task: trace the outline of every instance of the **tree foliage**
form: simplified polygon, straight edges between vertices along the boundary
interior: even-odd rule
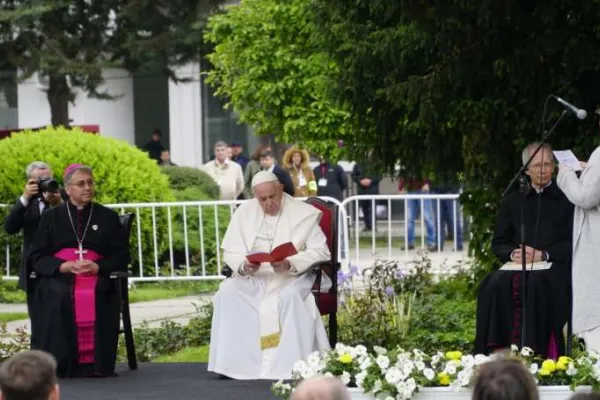
[[[598,94],[599,32],[596,17],[600,11],[600,1],[582,3],[571,0],[539,1],[448,1],[444,2],[359,0],[351,2],[343,0],[312,0],[318,15],[318,25],[321,31],[331,33],[328,50],[339,65],[338,98],[352,105],[353,152],[357,157],[373,148],[380,167],[388,169],[398,161],[402,162],[403,174],[426,174],[438,181],[455,180],[460,173],[468,190],[463,198],[467,211],[474,216],[474,251],[480,260],[490,261],[489,240],[500,192],[520,165],[520,151],[526,143],[541,138],[544,127],[557,118],[560,108],[554,101],[548,104],[548,121],[541,123],[542,112],[547,95],[556,94],[592,111],[600,102]],[[597,130],[593,117],[582,123],[572,118],[563,122],[550,141],[555,147],[572,148],[583,158],[592,150],[591,134]]]
[[[316,21],[311,2],[304,0],[244,0],[238,5],[228,7],[226,12],[212,16],[209,21],[206,40],[214,46],[214,51],[207,56],[213,67],[207,74],[207,82],[217,88],[216,94],[227,100],[227,105],[239,115],[240,121],[252,125],[258,133],[274,133],[279,141],[291,143],[302,143],[314,152],[323,153],[335,157],[338,141],[347,137],[349,115],[342,103],[338,103],[329,96],[329,88],[334,84],[339,71],[338,66],[324,50],[323,36],[317,34]]]
[[[69,125],[68,104],[75,101],[72,88],[79,87],[93,97],[112,99],[115,94],[98,91],[104,80],[101,72],[106,68],[124,68],[132,72],[162,74],[176,78],[172,68],[197,59],[203,42],[201,33],[207,16],[222,0],[187,0],[159,1],[141,0],[69,1],[57,0],[46,1],[41,5],[15,0],[1,0],[2,16],[0,20],[0,52],[6,56],[6,63],[0,67],[17,67],[21,72],[21,78],[25,79],[37,73],[48,78],[48,99],[51,110],[53,124]]]
[[[306,144],[325,145],[337,132],[346,142],[349,159],[368,160],[371,166],[390,171],[400,162],[402,175],[427,175],[437,183],[460,180],[467,189],[462,199],[467,212],[473,217],[471,249],[485,266],[490,263],[489,241],[501,190],[520,166],[520,152],[526,143],[539,139],[559,115],[561,108],[555,101],[548,101],[546,121],[542,117],[548,95],[556,94],[592,112],[600,103],[600,33],[596,18],[600,13],[600,0],[578,2],[574,0],[530,1],[477,1],[450,0],[445,2],[361,0],[311,0],[301,1],[247,0],[210,21],[208,37],[216,46],[211,58],[216,70],[208,76],[244,120],[287,141],[298,135]],[[597,119],[592,117],[582,122],[572,117],[563,121],[549,142],[556,148],[571,148],[584,160],[593,148]]]

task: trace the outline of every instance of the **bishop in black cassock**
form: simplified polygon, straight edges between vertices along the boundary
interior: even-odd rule
[[[551,269],[527,272],[526,325],[525,346],[532,348],[538,354],[551,357],[564,354],[564,341],[563,328],[568,319],[570,297],[573,206],[551,178],[553,167],[551,150],[541,150],[531,164],[533,169],[545,163],[547,170],[542,177],[530,175],[533,183],[526,195],[519,192],[508,195],[501,204],[497,219],[492,249],[500,263],[514,262],[520,247],[521,202],[524,208],[525,244],[537,250],[536,254],[537,260],[552,262]],[[510,271],[498,270],[489,274],[481,283],[478,292],[476,341],[475,352],[487,354],[495,350],[521,344],[521,310],[521,271]],[[526,265],[531,268],[531,261]]]
[[[113,376],[115,368],[119,326],[119,301],[117,293],[116,281],[110,278],[110,272],[126,271],[129,255],[124,231],[116,212],[92,201],[94,194],[94,183],[91,169],[77,164],[69,167],[65,173],[65,182],[69,201],[44,213],[30,249],[28,260],[38,279],[33,301],[37,317],[32,323],[32,331],[36,336],[36,348],[51,353],[57,360],[57,375],[62,376]]]

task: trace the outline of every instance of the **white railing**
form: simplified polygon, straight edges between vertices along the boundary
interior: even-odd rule
[[[448,207],[451,201],[450,210],[446,210],[451,222],[450,226],[453,237],[452,250],[456,252],[462,251],[463,247],[464,234],[463,230],[464,226],[461,208],[458,202],[459,194],[401,194],[397,195],[360,195],[348,197],[341,203],[347,217],[346,230],[352,232],[352,237],[344,236],[354,243],[351,258],[357,266],[372,262],[374,257],[393,259],[410,256],[410,246],[437,252],[444,250],[445,240],[445,228],[443,218],[443,209]],[[368,230],[366,235],[360,233],[360,225],[365,226],[365,217],[362,210],[366,210],[371,213],[372,229]],[[408,218],[410,211],[419,211],[419,219],[414,219],[414,238],[409,235],[410,222]],[[435,239],[427,237],[426,221],[427,217],[431,218],[432,232]],[[361,207],[361,203],[368,203],[367,207]],[[423,212],[426,208],[430,208],[427,213]],[[362,215],[362,222],[358,217]]]
[[[153,203],[127,203],[106,205],[121,214],[132,213],[135,218],[131,234],[132,274],[132,281],[191,280],[213,280],[224,279],[220,272],[224,266],[220,249],[222,239],[230,218],[237,206],[247,200],[229,201],[200,201]],[[409,255],[409,244],[407,217],[411,200],[419,201],[422,210],[428,200],[434,209],[436,232],[441,232],[443,227],[440,217],[441,201],[452,201],[452,214],[458,217],[453,219],[453,233],[462,227],[460,207],[457,201],[459,195],[370,195],[352,196],[340,202],[332,198],[323,198],[339,205],[338,253],[344,267],[352,261],[358,266],[371,261],[376,254],[392,259],[396,257]],[[15,263],[20,252],[13,239],[5,248],[5,268],[4,279],[17,279]],[[364,224],[364,214],[361,221],[361,202],[369,202],[373,228],[367,235],[360,233],[359,227]],[[425,226],[425,215],[421,212],[420,218],[421,226],[419,238],[422,246],[426,243]],[[442,250],[443,239],[437,233],[436,248]],[[455,234],[453,248],[458,251],[461,244]],[[403,250],[399,247],[403,241]]]

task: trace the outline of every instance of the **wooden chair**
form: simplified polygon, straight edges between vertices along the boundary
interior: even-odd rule
[[[138,368],[131,319],[129,297],[128,279],[130,275],[129,271],[112,272],[110,277],[117,280],[117,289],[120,306],[120,311],[123,327],[119,329],[119,333],[124,335],[128,364],[129,370],[135,370]],[[126,242],[129,245],[130,239],[131,231],[135,215],[132,213],[120,215],[119,218],[121,224],[125,230]],[[130,260],[127,260],[127,266],[129,266]]]
[[[320,210],[322,214],[320,225],[327,239],[327,244],[331,254],[331,260],[326,262],[316,264],[313,267],[316,273],[316,278],[312,290],[320,315],[329,315],[329,341],[333,348],[337,342],[337,304],[338,300],[337,279],[337,274],[340,268],[338,252],[338,219],[339,213],[338,206],[334,203],[329,202],[313,196],[305,201]],[[325,293],[321,293],[320,289],[323,273],[324,273],[332,280],[332,286],[329,292]],[[232,277],[232,271],[230,267],[225,265],[221,272],[223,276]]]

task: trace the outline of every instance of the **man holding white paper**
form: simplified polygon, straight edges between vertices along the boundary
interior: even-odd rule
[[[582,164],[583,171],[579,177],[575,173],[576,169],[564,163],[560,164],[557,182],[571,202],[575,205],[573,231],[573,332],[578,336],[584,339],[588,350],[600,351],[600,312],[596,304],[600,292],[599,288],[600,270],[597,265],[600,254],[600,146],[592,154],[587,163]]]
[[[252,182],[255,198],[244,203],[235,212],[223,240],[224,261],[233,271],[233,277],[224,281],[215,295],[208,370],[235,379],[289,379],[295,362],[306,358],[312,351],[329,349],[329,344],[324,326],[311,291],[315,280],[315,275],[311,268],[315,263],[331,260],[326,238],[319,225],[321,214],[316,208],[283,193],[283,188],[276,175],[268,171],[261,171],[254,176]],[[274,248],[292,242],[297,252],[278,262],[253,264],[248,261],[248,254],[271,253]],[[324,273],[321,290],[328,291],[331,287],[331,280]]]
[[[552,180],[552,174],[555,167],[552,150],[549,145],[544,145],[531,161],[526,171],[529,180],[528,193],[514,192],[505,197],[500,205],[491,248],[499,262],[505,264],[502,268],[489,274],[480,284],[478,296],[477,315],[476,352],[487,353],[521,344],[522,326],[521,281],[522,277],[521,228],[521,207],[523,207],[523,223],[525,231],[525,253],[527,272],[526,333],[526,345],[542,356],[554,358],[565,353],[562,329],[567,320],[569,307],[569,288],[571,268],[571,239],[573,206]],[[523,164],[527,162],[537,147],[538,143],[532,143],[525,148],[522,155]]]

